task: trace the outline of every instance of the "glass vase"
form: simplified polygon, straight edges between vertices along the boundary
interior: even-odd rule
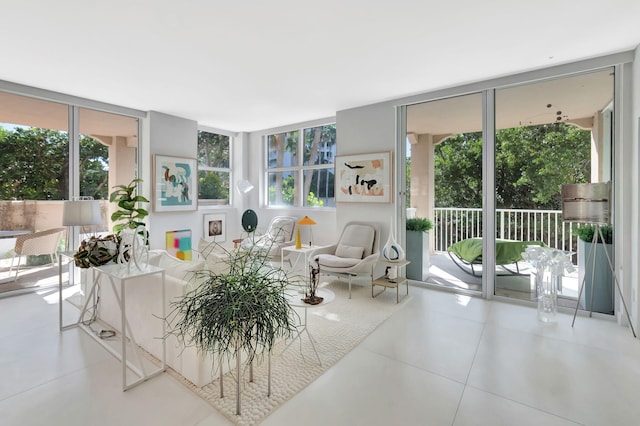
[[[536,278],[538,286],[538,319],[543,322],[548,323],[556,321],[557,309],[557,292],[559,276],[552,274],[547,268],[543,271],[539,271]]]

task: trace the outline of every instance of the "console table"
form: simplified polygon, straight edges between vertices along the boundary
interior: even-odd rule
[[[149,265],[141,271],[133,265],[130,269],[125,265],[111,263],[106,265],[92,267],[94,274],[93,283],[84,303],[77,321],[67,325],[62,324],[62,274],[60,274],[59,286],[60,296],[60,332],[75,327],[80,328],[113,355],[122,362],[122,374],[123,392],[166,371],[166,343],[164,338],[166,334],[166,324],[164,320],[166,315],[165,276],[165,269]],[[162,309],[162,352],[161,367],[151,372],[147,372],[142,361],[139,349],[127,320],[126,307],[126,282],[132,279],[148,276],[155,274],[161,275],[162,281],[161,303]],[[99,337],[89,326],[84,323],[83,318],[89,309],[88,306],[100,282],[103,278],[107,279],[118,303],[121,314],[121,326],[120,330],[121,348],[120,352]],[[133,349],[135,364],[127,360],[127,343],[128,339]],[[137,375],[139,379],[127,384],[127,368]],[[120,283],[119,293],[116,287],[116,280]]]

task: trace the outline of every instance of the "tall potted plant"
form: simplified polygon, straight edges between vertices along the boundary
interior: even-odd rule
[[[593,242],[597,227],[589,224],[578,227],[575,232],[578,236],[578,281],[581,285],[584,279],[584,287],[580,302],[585,309],[608,314],[614,314],[614,296],[613,275],[604,250],[613,261],[612,253],[613,231],[611,226],[600,226],[604,240],[598,235],[594,246]],[[592,253],[591,259],[588,254]]]
[[[141,240],[143,243],[141,249],[145,249],[148,244],[148,233],[145,226],[144,218],[149,215],[148,211],[139,205],[142,203],[147,203],[150,201],[145,197],[137,193],[137,188],[142,179],[136,178],[126,185],[117,185],[115,190],[110,194],[110,202],[116,203],[118,209],[112,213],[111,219],[114,223],[113,228],[113,232],[117,235],[119,243],[119,261],[124,262],[128,262],[133,254],[133,259],[137,263],[137,257],[136,252],[140,251],[137,246],[136,242]]]
[[[224,265],[213,270],[203,270],[195,272],[190,279],[195,288],[171,304],[173,308],[169,316],[170,331],[186,346],[195,346],[200,352],[209,354],[219,361],[219,367],[235,359],[237,386],[236,414],[241,415],[240,399],[241,359],[248,365],[257,357],[270,353],[277,339],[291,337],[295,330],[295,313],[290,306],[285,291],[289,280],[285,271],[272,265],[268,256],[269,250],[254,247],[246,250],[228,250],[214,242],[204,252],[217,256]]]
[[[420,281],[425,281],[428,276],[428,270],[430,265],[429,254],[429,232],[433,227],[433,222],[425,218],[411,218],[406,220],[406,256],[409,263],[406,270],[407,278]]]

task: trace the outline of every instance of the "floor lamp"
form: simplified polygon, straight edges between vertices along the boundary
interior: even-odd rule
[[[590,316],[592,316],[593,308],[594,281],[596,263],[595,258],[595,251],[599,238],[603,243],[605,240],[602,232],[601,225],[611,225],[610,214],[610,205],[611,183],[566,184],[562,186],[562,207],[563,221],[571,221],[595,224],[595,230],[587,259],[587,265],[593,256],[592,270]],[[612,261],[606,249],[604,251],[630,327],[634,338],[636,335]],[[580,288],[572,323],[573,328],[579,305],[586,281],[586,271]]]

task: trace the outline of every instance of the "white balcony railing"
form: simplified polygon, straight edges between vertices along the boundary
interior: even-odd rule
[[[510,209],[496,209],[496,238],[505,239],[514,239],[522,241],[542,241],[549,247],[572,252],[576,252],[577,242],[577,236],[572,232],[578,224],[562,221],[562,212],[558,210],[532,210]],[[433,235],[436,251],[446,251],[449,246],[461,240],[469,238],[482,236],[482,209],[476,208],[434,208],[434,229]]]

